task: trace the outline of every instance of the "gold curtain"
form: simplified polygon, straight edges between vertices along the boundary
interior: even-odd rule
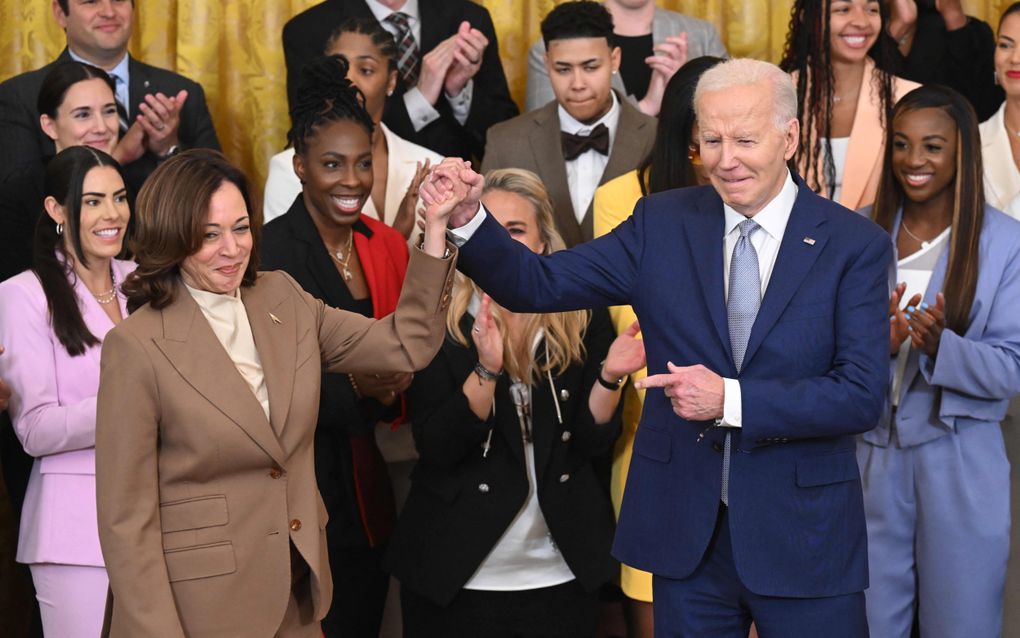
[[[282,26],[293,15],[319,2],[315,0],[164,0],[160,2],[136,2],[135,27],[130,48],[132,54],[148,63],[180,72],[203,85],[224,152],[247,172],[259,193],[265,180],[269,157],[282,148],[289,123],[285,87],[286,79],[281,41]],[[659,0],[658,5],[711,21],[718,27],[731,55],[779,60],[784,43],[792,0]],[[48,0],[0,0],[0,15],[7,16],[0,25],[0,80],[43,65],[55,58],[64,45],[64,35],[54,21]],[[480,0],[491,12],[500,42],[500,52],[513,95],[521,104],[526,83],[526,50],[538,36],[541,18],[561,0]],[[996,26],[998,15],[1012,0],[963,0],[967,12]]]

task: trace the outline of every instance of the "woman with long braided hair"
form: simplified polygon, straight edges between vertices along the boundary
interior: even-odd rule
[[[798,118],[801,122],[800,145],[794,160],[798,171],[811,189],[852,209],[857,209],[874,202],[881,172],[884,131],[894,104],[899,97],[919,85],[881,71],[888,41],[879,37],[886,21],[886,6],[877,0],[796,0],[793,6],[787,44],[780,66],[794,76],[798,97]]]

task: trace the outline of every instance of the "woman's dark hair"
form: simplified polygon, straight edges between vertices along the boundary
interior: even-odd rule
[[[1009,16],[1016,13],[1020,13],[1020,2],[1014,2],[1004,9],[1000,17],[999,23],[997,28],[996,35],[998,35],[998,33],[1001,29],[1002,22]]]
[[[904,199],[904,190],[892,171],[895,119],[908,113],[929,108],[939,109],[945,112],[957,127],[953,209],[948,261],[943,289],[947,300],[946,325],[959,334],[964,334],[968,325],[979,273],[979,249],[985,202],[984,198],[982,158],[978,119],[969,101],[953,89],[937,85],[924,85],[908,93],[896,104],[887,130],[884,154],[884,168],[872,212],[874,221],[891,233]]]
[[[323,50],[324,55],[334,48],[340,37],[346,33],[354,33],[368,36],[381,53],[387,60],[389,71],[396,71],[399,52],[397,45],[392,35],[381,26],[380,22],[372,18],[354,16],[347,18],[341,22],[328,38]]]
[[[240,191],[249,214],[252,248],[241,286],[252,286],[256,281],[262,225],[260,210],[252,206],[247,179],[243,172],[231,164],[220,152],[208,149],[192,149],[183,152],[162,163],[146,180],[137,196],[134,235],[131,247],[139,265],[122,286],[130,313],[149,302],[155,310],[163,308],[172,303],[180,277],[180,266],[186,258],[198,252],[203,242],[210,203],[215,192],[226,183],[233,184]]]
[[[365,98],[347,77],[349,62],[343,57],[338,55],[313,57],[303,68],[297,90],[297,100],[290,111],[292,127],[288,133],[288,140],[298,154],[303,154],[307,148],[308,142],[315,134],[319,127],[327,123],[343,120],[350,120],[363,126],[371,137],[375,125],[364,106]]]
[[[81,356],[89,347],[100,344],[100,340],[90,331],[85,323],[72,280],[75,276],[74,265],[76,261],[84,266],[88,265],[81,243],[80,222],[83,187],[87,175],[94,167],[111,166],[123,177],[121,167],[114,159],[102,151],[86,146],[73,146],[62,151],[52,158],[47,165],[44,183],[44,195],[55,199],[66,210],[66,221],[62,230],[67,242],[57,230],[57,224],[45,213],[39,216],[34,235],[32,271],[37,275],[46,297],[51,324],[55,335],[71,356]],[[68,255],[66,243],[71,245],[72,253]]]
[[[666,86],[662,98],[654,146],[638,169],[639,183],[643,195],[671,189],[696,185],[697,179],[689,154],[689,149],[692,143],[691,133],[696,120],[693,99],[698,81],[704,72],[725,60],[710,56],[702,56],[688,61],[675,73]]]
[[[112,94],[116,96],[114,79],[104,71],[92,65],[76,61],[66,61],[55,65],[46,75],[41,85],[36,104],[38,113],[47,115],[51,118],[56,118],[58,108],[63,102],[67,92],[72,85],[85,80],[94,79],[101,79],[109,86]]]
[[[578,0],[559,4],[550,11],[542,21],[540,27],[546,50],[552,41],[579,38],[605,38],[612,47],[614,26],[611,14],[601,3],[588,0]]]
[[[801,176],[816,193],[827,189],[825,195],[831,198],[836,184],[835,168],[831,143],[831,115],[835,101],[830,38],[830,11],[832,0],[795,0],[792,10],[788,36],[780,67],[787,72],[796,73],[796,85],[798,104],[797,117],[801,124],[799,145],[794,162],[805,173]],[[881,69],[888,68],[895,44],[892,39],[880,36],[868,53],[876,64],[871,80],[872,84],[880,99],[880,112],[883,126],[889,122],[893,104],[892,76]],[[881,30],[888,22],[887,2],[881,1],[880,6]],[[862,84],[861,91],[868,90]]]

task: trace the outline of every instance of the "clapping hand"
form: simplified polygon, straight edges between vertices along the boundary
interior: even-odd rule
[[[913,347],[923,352],[933,359],[937,356],[941,336],[946,324],[945,317],[945,298],[942,292],[936,294],[936,304],[932,306],[923,302],[917,305],[920,300],[920,295],[916,295],[917,300],[912,299],[905,312]]]
[[[653,47],[653,55],[645,58],[645,63],[653,70],[646,96],[638,103],[641,111],[648,115],[655,117],[659,114],[662,99],[666,85],[679,68],[683,66],[688,60],[688,47],[686,31],[674,36],[670,36],[664,41]]]
[[[640,330],[639,322],[635,320],[624,332],[617,336],[610,346],[602,369],[603,377],[609,380],[620,379],[634,373],[646,366],[646,360],[643,340],[638,337]]]
[[[906,289],[906,283],[902,282],[897,285],[890,298],[889,308],[890,326],[890,355],[895,356],[904,342],[910,337],[909,324],[904,311],[900,306],[903,295]],[[916,306],[921,300],[922,296],[916,293],[911,299],[909,305]]]
[[[491,312],[491,299],[488,294],[483,294],[478,312],[471,330],[471,337],[478,354],[478,361],[486,370],[499,373],[503,367],[503,338]]]
[[[136,117],[136,122],[141,125],[144,130],[146,138],[146,146],[150,151],[159,156],[164,156],[174,146],[179,144],[178,134],[180,123],[180,112],[188,96],[187,90],[181,90],[176,96],[168,97],[161,93],[147,94],[144,102],[139,105],[140,114]]]
[[[420,189],[428,175],[430,170],[430,160],[426,159],[424,163],[417,162],[416,171],[401,202],[397,215],[391,225],[402,234],[405,238],[409,237],[414,227],[416,212]]]
[[[413,373],[392,373],[388,374],[366,374],[353,376],[354,381],[361,396],[373,398],[383,405],[390,406],[396,399],[397,395],[405,391],[409,386],[413,378]]]
[[[444,83],[444,90],[448,96],[458,96],[466,85],[480,70],[484,53],[489,43],[488,39],[480,30],[471,27],[470,23],[464,21],[460,25],[457,33],[454,37],[455,46],[452,51],[453,63],[449,66]]]

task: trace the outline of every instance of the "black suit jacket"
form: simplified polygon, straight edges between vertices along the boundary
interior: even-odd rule
[[[371,399],[359,400],[346,374],[323,373],[320,394],[319,415],[315,433],[315,471],[320,491],[329,516],[327,539],[329,546],[338,547],[367,546],[368,542],[361,520],[355,493],[350,435],[370,431],[385,414],[382,405]],[[287,213],[265,225],[263,230],[260,270],[284,270],[308,293],[332,307],[352,311],[356,309],[355,301],[336,269],[299,194]],[[371,237],[372,231],[358,221],[355,230]]]
[[[471,108],[466,122],[463,126],[455,119],[445,97],[440,96],[435,106],[441,116],[420,131],[415,131],[404,103],[403,95],[407,88],[402,80],[398,80],[397,88],[387,102],[383,120],[392,131],[403,138],[431,149],[442,155],[481,159],[484,155],[486,130],[492,125],[515,116],[519,112],[510,95],[500,58],[496,33],[487,9],[469,0],[419,0],[421,23],[421,41],[419,45],[422,56],[457,31],[462,21],[467,21],[482,32],[489,40],[479,72],[475,75]],[[365,0],[327,0],[293,17],[283,28],[283,43],[287,69],[288,98],[290,106],[294,105],[301,69],[308,60],[322,54],[328,37],[343,20],[352,16],[375,19]]]
[[[520,426],[509,392],[510,381],[505,374],[497,381],[495,415],[483,422],[472,413],[461,387],[478,361],[476,348],[461,346],[448,336],[438,355],[428,367],[416,375],[409,394],[413,430],[420,459],[411,475],[412,485],[386,558],[387,568],[407,587],[441,605],[448,605],[475,572],[527,501],[529,486]],[[611,449],[620,431],[619,412],[608,424],[595,424],[588,407],[588,397],[614,335],[606,310],[595,310],[585,335],[585,365],[574,364],[555,378],[553,390],[546,377],[532,388],[534,448],[539,505],[555,543],[577,580],[586,590],[593,591],[611,578],[618,566],[610,554],[615,522],[607,489],[599,477],[594,461]],[[465,315],[460,324],[464,334],[470,334],[472,317]],[[485,458],[481,449],[491,428],[491,449]],[[563,418],[559,424],[552,394],[556,395]]]
[[[53,142],[41,129],[36,105],[39,91],[45,77],[53,65],[71,60],[66,48],[55,61],[39,69],[18,75],[0,84],[0,182],[25,165],[35,165],[52,156],[55,151]],[[179,74],[143,63],[129,56],[129,79],[130,119],[134,118],[145,95],[160,92],[170,97],[185,88],[189,95],[182,110],[179,137],[182,148],[220,148],[202,88],[199,84]],[[157,156],[147,151],[142,157],[124,168],[125,177],[130,192],[135,193],[157,164]]]

